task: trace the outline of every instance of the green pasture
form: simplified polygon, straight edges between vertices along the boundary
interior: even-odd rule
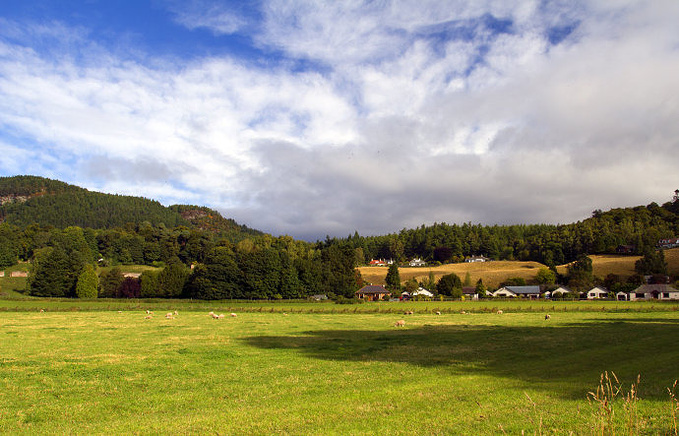
[[[45,311],[31,309],[0,311],[0,433],[18,434],[450,434],[614,434],[676,434],[672,400],[667,390],[679,376],[679,312],[669,305],[646,310],[610,309],[575,303],[565,311],[550,309],[551,320],[534,306],[505,310],[503,314],[483,310],[462,314],[468,306],[439,306],[449,310],[439,315],[433,314],[434,304],[416,303],[413,316],[386,312],[388,305],[268,304],[240,303],[237,316],[216,320],[207,315],[209,306],[227,308],[225,302],[176,305],[179,315],[169,320],[161,308],[176,302],[128,302],[131,306],[106,309],[115,302],[93,302],[89,310],[74,309],[70,302],[42,301]],[[602,372],[616,373],[622,390],[611,404],[588,400],[588,392],[597,390]],[[639,375],[638,401],[621,399]],[[140,304],[158,307],[150,320]],[[34,300],[4,301],[5,307]],[[393,326],[398,319],[406,320],[404,328]]]

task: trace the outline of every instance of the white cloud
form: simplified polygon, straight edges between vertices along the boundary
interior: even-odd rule
[[[263,49],[280,49],[284,56],[272,68],[223,57],[195,59],[183,65],[148,55],[135,60],[123,58],[88,40],[86,31],[65,43],[64,56],[48,54],[31,45],[35,37],[61,39],[63,25],[28,32],[10,22],[0,40],[0,129],[41,150],[0,142],[3,173],[12,167],[53,177],[77,169],[73,180],[90,188],[217,207],[250,226],[273,232],[316,238],[326,234],[383,233],[434,221],[502,223],[531,222],[568,222],[586,217],[593,209],[661,201],[679,185],[672,158],[679,146],[679,35],[674,28],[679,12],[676,2],[519,2],[359,2],[318,3],[277,0],[262,3],[263,22],[254,23],[240,11],[173,5],[177,21],[190,28],[207,28],[218,34],[245,32]],[[548,39],[553,28],[561,29],[567,37],[554,46]],[[306,70],[290,69],[285,61],[313,61]],[[71,54],[81,46],[86,54],[84,62]],[[68,163],[59,163],[59,155],[69,156]]]

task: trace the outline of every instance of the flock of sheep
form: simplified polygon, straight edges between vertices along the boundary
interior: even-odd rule
[[[217,314],[211,311],[207,314],[213,319],[221,319],[225,318],[225,314]],[[166,319],[175,319],[173,318],[179,314],[176,310],[173,312],[168,312],[165,316]],[[395,322],[394,327],[404,327],[406,323],[405,320],[402,319]],[[153,312],[147,309],[145,319],[153,319]],[[415,313],[411,310],[404,312],[404,315],[412,315]],[[550,320],[551,318],[550,314],[546,314],[544,320]],[[498,315],[503,315],[503,310],[496,310]],[[237,313],[230,313],[230,317],[237,317]],[[435,311],[434,314],[437,315],[441,315],[441,311]],[[461,314],[467,314],[467,311],[461,311]],[[283,314],[287,316],[287,312]]]
[[[394,325],[396,327],[404,327],[406,323],[405,320],[401,319],[401,320],[396,321]],[[411,310],[404,312],[404,315],[412,315],[415,313]],[[550,320],[551,319],[551,315],[550,314],[546,314],[544,319],[546,320]],[[503,310],[497,310],[497,315],[501,315],[503,314]],[[441,311],[437,311],[433,313],[436,315],[441,315]],[[467,314],[467,312],[463,310],[460,314]]]
[[[207,314],[213,319],[221,319],[225,318],[225,314],[219,314],[219,315],[211,311]],[[177,315],[178,317],[178,311],[175,310],[174,312],[168,312],[165,316],[166,319],[174,319]],[[154,314],[152,310],[146,310],[146,314],[145,319],[152,319]],[[237,317],[237,313],[230,313],[231,318],[232,317]],[[123,313],[120,310],[119,313]]]

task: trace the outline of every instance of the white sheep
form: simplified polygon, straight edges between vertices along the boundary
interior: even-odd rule
[[[226,316],[223,314],[221,314],[217,316],[218,319],[222,319]]]
[[[440,311],[436,311],[435,314],[437,315],[441,315],[441,312]]]
[[[550,320],[551,318],[550,314],[546,314],[545,316],[545,320]]]
[[[497,313],[498,314],[500,315],[504,313],[503,312],[502,310],[498,310]]]
[[[237,314],[235,313],[230,313],[230,316],[233,317],[237,317]]]
[[[167,313],[165,317],[167,318],[165,319],[173,319],[173,314],[171,313]]]
[[[145,318],[146,319],[152,319],[152,315],[148,314],[150,315],[146,315]]]
[[[176,316],[178,315],[178,311],[176,309],[174,312],[175,317]]]
[[[405,320],[399,320],[395,323],[395,327],[404,327],[405,325]]]

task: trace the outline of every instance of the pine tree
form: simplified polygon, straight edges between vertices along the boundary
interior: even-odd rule
[[[98,294],[98,277],[92,265],[87,263],[79,276],[76,286],[76,296],[79,298],[97,298]]]

